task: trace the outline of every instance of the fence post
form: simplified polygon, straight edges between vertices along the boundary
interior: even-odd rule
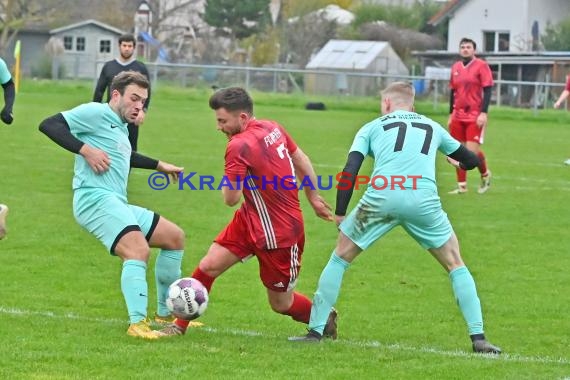
[[[157,87],[158,68],[158,65],[156,64],[153,65],[154,68],[152,76],[152,87],[155,88]]]
[[[539,94],[539,90],[538,83],[535,82],[534,87],[534,94],[533,114],[535,117],[538,113]]]
[[[183,87],[187,87],[187,83],[186,70],[182,70],[184,69],[180,70],[178,75],[181,76],[181,83]]]
[[[274,93],[278,92],[278,88],[277,84],[278,82],[277,75],[277,71],[274,71],[273,74],[273,91]]]
[[[497,92],[496,105],[500,107],[501,105],[501,82],[498,82],[497,87]]]
[[[549,100],[549,95],[550,89],[549,85],[546,85],[542,88],[544,88],[544,95],[543,93],[544,104],[543,108],[546,110],[548,108],[549,108],[548,102]],[[549,82],[550,79],[548,77],[547,81]]]
[[[435,110],[437,109],[438,101],[438,94],[439,80],[437,79],[435,79],[434,88],[433,106],[434,111]]]
[[[502,73],[502,66],[500,62],[499,65],[497,85],[497,92],[496,105],[500,107],[502,102],[501,95],[502,85],[501,87]]]

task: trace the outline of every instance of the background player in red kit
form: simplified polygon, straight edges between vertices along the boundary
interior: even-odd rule
[[[450,88],[450,115],[448,123],[450,134],[478,156],[480,161],[478,168],[481,175],[481,180],[478,193],[483,194],[489,189],[491,178],[491,172],[487,167],[484,152],[479,148],[483,143],[487,120],[487,116],[493,83],[492,74],[488,64],[475,56],[476,44],[473,40],[464,37],[459,43],[461,60],[454,63],[451,69]],[[458,187],[449,194],[459,194],[467,192],[467,174],[465,170],[456,168]]]
[[[309,159],[280,125],[273,121],[256,119],[253,115],[253,101],[245,90],[238,87],[220,89],[210,97],[209,105],[215,112],[218,129],[228,137],[225,159],[225,176],[230,183],[222,188],[225,205],[234,206],[244,197],[244,201],[234,215],[233,219],[217,237],[191,276],[202,282],[209,291],[215,279],[232,266],[255,255],[259,263],[260,278],[267,291],[269,304],[275,312],[291,316],[294,320],[308,324],[312,305],[310,299],[294,290],[298,277],[304,245],[304,226],[297,188],[303,178],[310,179],[311,184],[317,184],[316,175]],[[315,186],[303,186],[305,194],[317,216],[328,221],[332,221],[331,207],[323,200]],[[186,330],[189,321],[177,319],[173,324],[161,330],[166,335],[182,335]],[[336,312],[333,308],[324,334],[336,339]]]
[[[560,108],[563,102],[567,99],[570,94],[570,76],[567,76],[566,80],[566,84],[564,89],[557,100],[554,104],[554,108]],[[564,164],[569,165],[570,165],[570,158],[569,158],[564,161]]]

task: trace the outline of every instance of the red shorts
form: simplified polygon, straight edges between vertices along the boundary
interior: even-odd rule
[[[479,144],[483,144],[484,140],[485,127],[483,128],[479,128],[475,120],[457,120],[452,118],[449,129],[451,136],[463,143],[466,142],[474,142]]]
[[[301,265],[301,261],[305,240],[304,233],[300,234],[296,243],[290,247],[268,250],[258,248],[252,238],[248,229],[242,213],[238,211],[230,223],[219,234],[214,241],[229,250],[243,261],[245,261],[253,255],[257,257],[259,264],[260,279],[266,288],[279,292],[285,292],[293,289],[296,285]]]

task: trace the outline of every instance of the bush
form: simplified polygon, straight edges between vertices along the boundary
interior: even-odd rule
[[[53,78],[53,59],[47,55],[43,55],[31,68],[31,76],[35,78],[46,79],[60,79],[65,77],[65,69],[64,65],[60,64],[58,70],[57,74],[57,78]]]

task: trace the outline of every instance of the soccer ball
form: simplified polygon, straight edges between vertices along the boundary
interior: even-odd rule
[[[197,318],[205,312],[208,302],[208,291],[201,282],[193,278],[187,277],[176,280],[170,285],[168,291],[168,295],[166,300],[166,304],[171,313],[177,318],[185,320],[192,320]]]

